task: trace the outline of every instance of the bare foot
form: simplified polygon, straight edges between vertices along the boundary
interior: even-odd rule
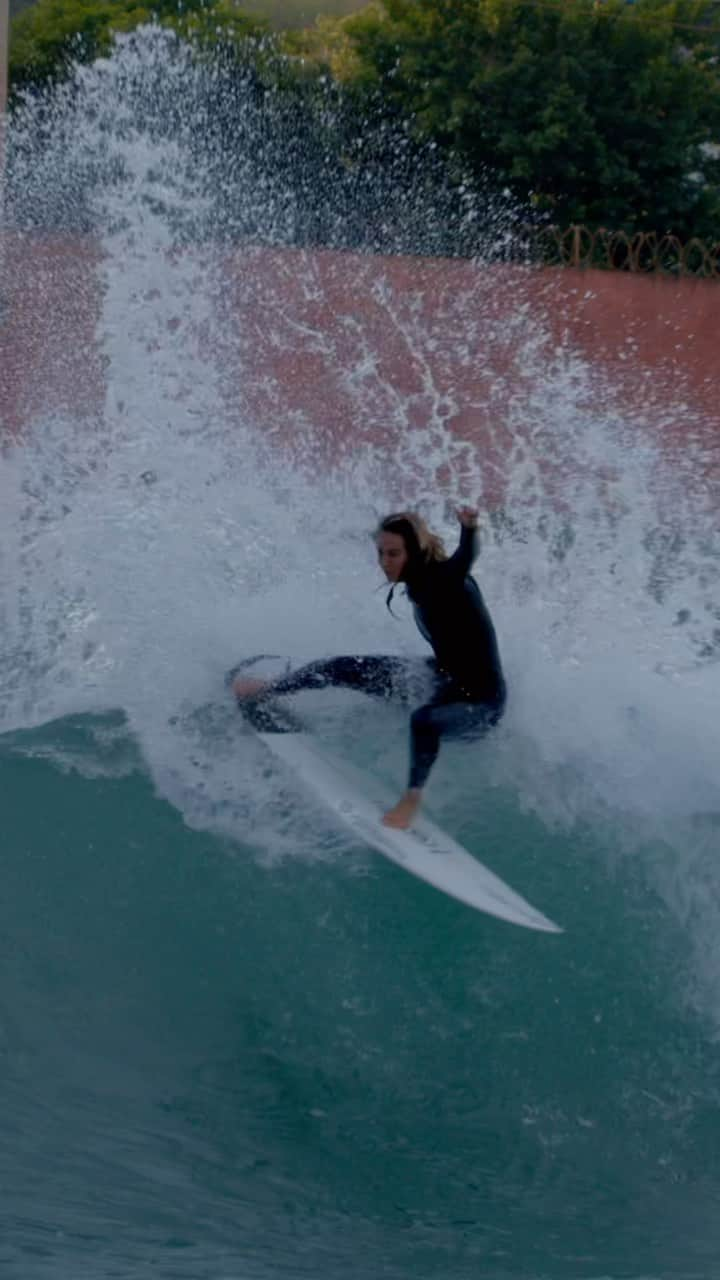
[[[399,829],[405,829],[410,826],[421,804],[422,791],[413,789],[407,791],[396,805],[383,816],[383,824],[389,827]]]
[[[232,691],[238,700],[242,700],[254,698],[260,695],[269,685],[271,681],[241,676],[235,678],[232,683]]]

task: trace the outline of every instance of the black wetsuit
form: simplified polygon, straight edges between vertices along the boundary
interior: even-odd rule
[[[477,583],[469,572],[477,551],[476,531],[463,526],[458,547],[450,558],[425,564],[405,582],[419,630],[432,647],[436,658],[414,660],[384,655],[346,656],[313,662],[272,683],[269,695],[289,694],[305,689],[332,686],[346,687],[381,697],[410,699],[413,687],[431,684],[429,699],[413,711],[411,718],[411,754],[408,787],[422,788],[437,757],[441,736],[479,736],[499,721],[505,705],[506,690],[494,627]]]

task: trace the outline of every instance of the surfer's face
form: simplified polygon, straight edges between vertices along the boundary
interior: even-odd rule
[[[407,564],[408,556],[404,539],[400,534],[383,531],[377,537],[378,561],[389,582],[395,583],[401,581]]]

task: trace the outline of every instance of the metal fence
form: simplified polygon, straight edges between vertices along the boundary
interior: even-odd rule
[[[600,228],[593,230],[581,225],[573,225],[565,229],[551,226],[533,230],[531,237],[545,262],[576,267],[593,267],[641,273],[720,279],[720,239],[714,243],[694,237],[684,242],[674,235],[645,232],[628,233]]]

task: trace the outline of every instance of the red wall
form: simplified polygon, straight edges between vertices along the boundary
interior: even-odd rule
[[[324,251],[247,249],[215,255],[218,323],[210,327],[210,354],[218,365],[228,408],[256,422],[270,445],[290,440],[311,466],[333,464],[366,444],[393,452],[399,436],[418,424],[481,445],[489,472],[498,482],[518,421],[530,420],[542,395],[553,397],[553,378],[573,350],[590,362],[591,375],[578,392],[579,402],[644,418],[670,452],[691,440],[705,452],[700,463],[709,482],[720,485],[720,287],[716,283],[601,272],[476,265],[467,261],[365,256]],[[7,236],[3,245],[0,344],[0,425],[15,434],[51,410],[93,420],[104,411],[103,351],[97,340],[103,289],[98,245],[84,238]]]
[[[75,417],[91,416],[102,410],[103,390],[102,355],[96,338],[102,300],[96,269],[100,255],[96,243],[87,238],[6,235],[0,243],[0,427],[17,432],[50,410]]]

